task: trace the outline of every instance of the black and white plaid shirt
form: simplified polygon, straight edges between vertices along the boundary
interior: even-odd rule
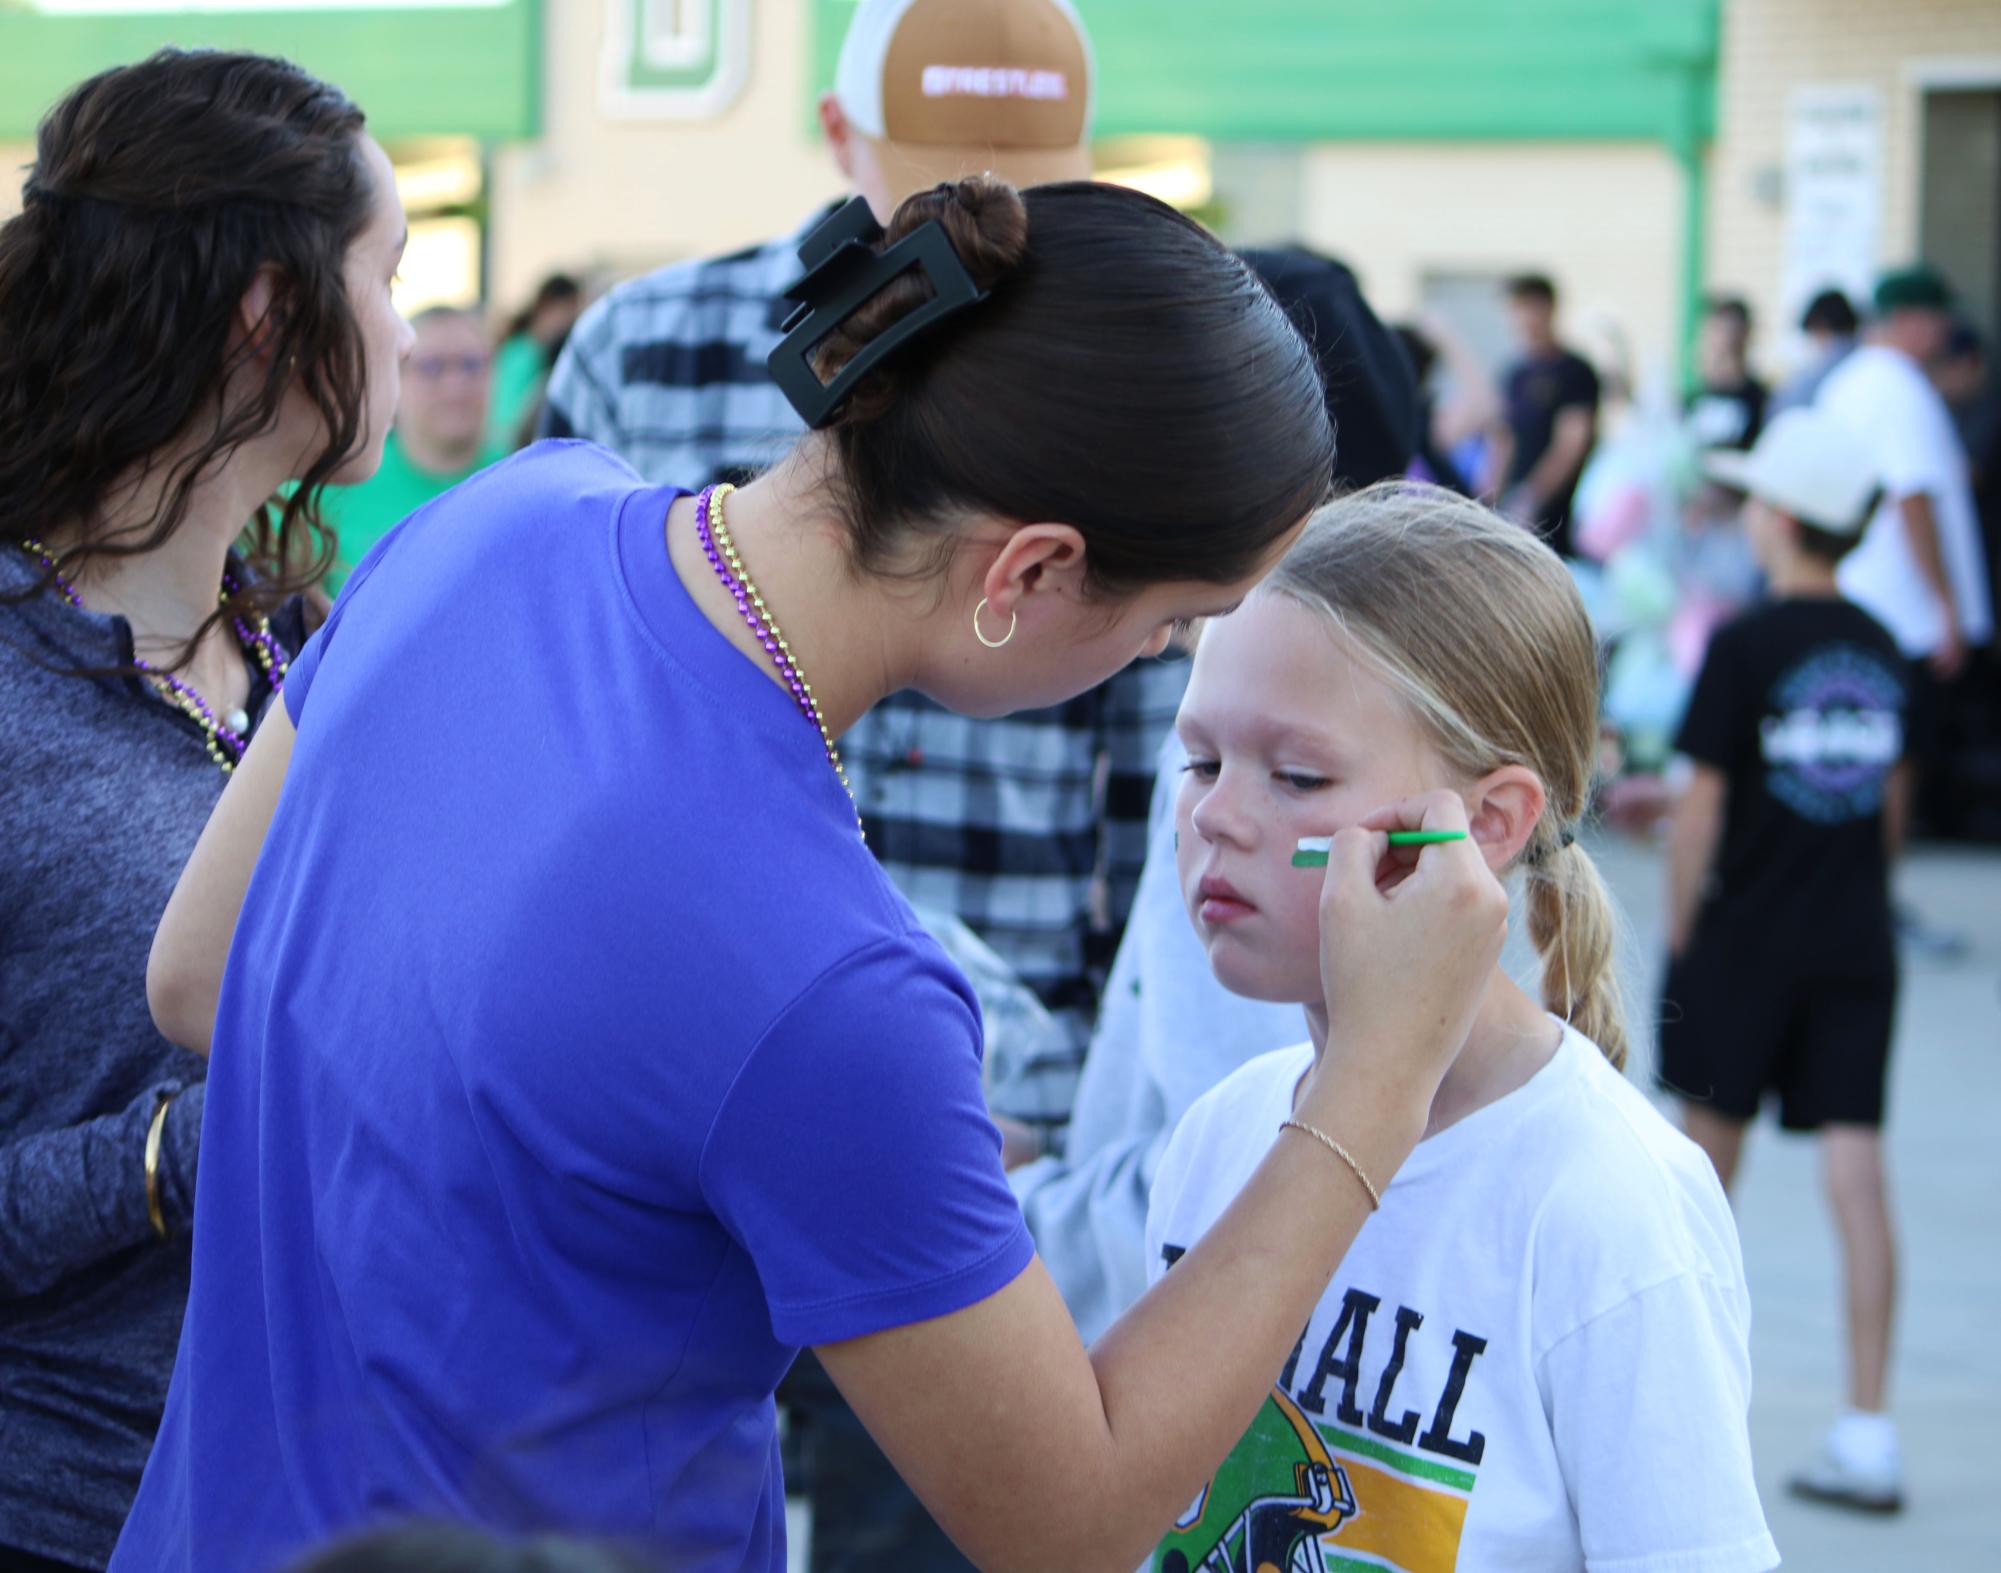
[[[1148,806],[1159,750],[1186,683],[1185,661],[1144,661],[1065,705],[994,720],[969,721],[915,694],[892,695],[861,721],[840,742],[873,849],[912,902],[956,914],[1019,975],[1063,1027],[1060,1045],[1038,1054],[992,1091],[995,1109],[1058,1133],[1068,1118],[1105,971],[1129,912],[1146,850]],[[744,481],[783,456],[803,427],[764,369],[788,309],[782,292],[798,275],[797,247],[824,210],[791,235],[730,256],[670,266],[615,288],[581,318],[551,377],[542,435],[583,437],[615,450],[651,481],[697,488],[719,480]]]

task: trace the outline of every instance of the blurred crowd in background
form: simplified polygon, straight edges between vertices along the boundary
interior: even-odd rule
[[[1096,175],[1150,191],[1219,230],[1310,342],[1337,434],[1336,489],[1407,475],[1482,500],[1558,550],[1585,598],[1603,659],[1599,817],[1659,845],[1685,776],[1680,731],[1712,637],[1770,589],[1736,491],[1713,477],[1714,455],[1747,452],[1785,411],[1828,410],[1875,443],[1883,493],[1839,586],[1887,628],[1910,671],[1906,785],[1884,809],[1890,838],[2001,844],[2001,689],[1992,618],[2001,586],[2001,24],[1990,0],[1928,0],[1907,10],[1807,0],[1666,0],[1646,13],[1579,0],[1434,1],[1399,18],[1278,3],[1171,27],[1150,6],[1080,5],[1096,35],[1097,142],[1085,92],[1062,134],[1004,152],[1017,183]],[[412,219],[403,294],[412,341],[379,471],[323,494],[335,554],[308,593],[304,632],[330,615],[353,572],[397,523],[539,438],[594,440],[655,483],[742,483],[788,451],[804,427],[765,374],[806,236],[853,194],[886,219],[903,195],[960,172],[949,139],[890,135],[883,113],[886,43],[868,58],[873,82],[833,77],[849,4],[491,2],[391,8],[353,29],[425,27],[435,83],[413,85],[320,12],[248,22],[247,46],[287,48],[368,103]],[[1202,966],[1173,877],[1171,794],[1183,758],[1171,730],[1188,663],[1143,661],[1066,705],[971,726],[918,695],[892,694],[842,740],[870,847],[972,980],[987,1018],[987,1090],[1017,1200],[1087,1340],[1139,1294],[1148,1185],[1176,1119],[1239,1061],[1298,1037],[1298,1013],[1180,988]],[[814,1568],[963,1567],[807,1354],[786,1381],[790,1478],[813,1501]],[[139,55],[131,15],[199,33],[196,9],[0,4],[0,82],[39,110],[87,72]],[[443,1530],[404,1546],[331,1553],[319,1568],[504,1566],[493,1549]],[[1907,905],[1896,914],[1905,954],[1953,959],[1981,940]],[[126,1003],[138,1009],[155,906],[127,925]],[[1202,96],[1211,47],[1228,40],[1272,78],[1255,104],[1227,51]],[[616,1560],[552,1543],[520,1568],[610,1569]],[[131,1055],[150,1077],[169,1045],[143,1023]]]
[[[1556,287],[1546,273],[1523,272],[1505,285],[1514,343],[1506,359],[1488,360],[1440,312],[1394,326],[1416,393],[1409,474],[1488,501],[1544,534],[1573,562],[1606,645],[1607,815],[1624,828],[1644,829],[1664,809],[1670,746],[1711,630],[1758,597],[1759,572],[1738,521],[1738,495],[1702,477],[1701,456],[1720,449],[1748,451],[1775,414],[1811,404],[1824,383],[1891,311],[1829,285],[1813,295],[1794,327],[1795,355],[1782,365],[1757,361],[1752,307],[1737,295],[1706,297],[1688,386],[1642,376],[1614,340],[1582,345],[1569,334]],[[419,342],[407,365],[396,431],[374,480],[330,494],[342,552],[330,588],[398,518],[539,434],[548,378],[587,299],[576,276],[552,274],[504,321],[474,305],[426,307],[412,318]],[[1970,501],[1975,549],[1957,553],[1985,578],[1978,600],[1991,606],[2001,565],[2001,382],[1984,333],[1960,309],[1952,281],[1921,265],[1885,275],[1892,309],[1916,318],[1918,358],[1953,423]],[[2001,842],[2001,717],[1991,648],[1976,648],[1952,681],[1918,815],[1924,830],[1939,837]]]

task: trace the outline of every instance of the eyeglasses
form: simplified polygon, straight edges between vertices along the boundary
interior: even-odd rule
[[[484,353],[468,353],[459,355],[429,354],[414,357],[407,363],[410,371],[427,380],[439,380],[452,371],[471,380],[485,377],[491,368],[492,357]]]

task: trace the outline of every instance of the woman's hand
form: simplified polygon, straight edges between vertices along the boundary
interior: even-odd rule
[[[1326,1048],[1303,1088],[1298,1110],[1305,1121],[1341,1132],[1380,1189],[1420,1137],[1436,1089],[1466,1040],[1505,939],[1509,905],[1506,893],[1473,839],[1392,851],[1386,833],[1394,829],[1469,830],[1465,806],[1456,794],[1441,790],[1393,804],[1333,838],[1320,908],[1322,976],[1329,1024]]]

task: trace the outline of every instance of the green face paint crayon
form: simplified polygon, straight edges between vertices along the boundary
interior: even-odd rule
[[[1468,832],[1456,830],[1389,831],[1388,840],[1392,846],[1418,847],[1448,843],[1468,839]],[[1292,866],[1302,868],[1324,868],[1327,864],[1332,837],[1306,837],[1299,839],[1291,859]]]

